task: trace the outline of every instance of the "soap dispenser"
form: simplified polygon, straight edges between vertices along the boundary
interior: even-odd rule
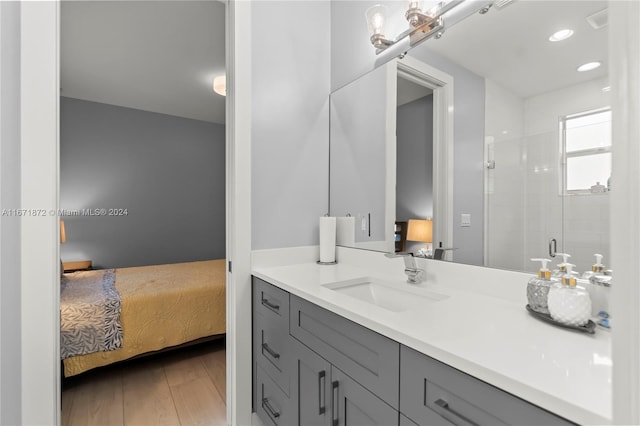
[[[592,267],[591,271],[585,271],[582,277],[584,279],[589,279],[594,275],[600,275],[604,274],[605,270],[605,266],[602,263],[603,255],[599,254],[595,254],[596,262],[592,266]]]
[[[548,303],[548,293],[553,283],[559,283],[557,279],[551,277],[551,272],[547,267],[547,263],[551,261],[548,259],[534,258],[530,261],[537,262],[541,262],[541,267],[538,271],[537,276],[532,277],[528,282],[527,287],[527,298],[530,309],[536,312],[545,314],[549,314]]]
[[[557,265],[557,269],[553,270],[552,277],[554,277],[560,279],[565,275],[566,271],[565,265],[569,264],[568,263],[568,258],[572,257],[571,256],[570,254],[564,253],[556,253],[556,255],[562,256],[562,262]]]
[[[575,265],[571,264],[564,264],[566,271],[559,286],[552,286],[548,295],[548,307],[551,317],[559,323],[571,326],[582,326],[587,324],[591,315],[591,301],[589,293],[582,287],[577,285],[577,280],[572,270]]]

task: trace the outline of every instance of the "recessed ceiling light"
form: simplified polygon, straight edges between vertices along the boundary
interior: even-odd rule
[[[572,36],[574,32],[570,29],[563,29],[556,32],[549,37],[549,41],[555,42],[564,40]]]
[[[226,76],[224,75],[219,75],[221,76],[216,76],[213,81],[213,90],[217,93],[223,96],[226,96]]]
[[[586,63],[578,67],[577,70],[579,72],[584,72],[592,70],[597,68],[601,66],[601,62],[588,62],[590,63]]]

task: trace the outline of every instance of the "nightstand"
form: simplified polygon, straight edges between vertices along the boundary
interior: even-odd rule
[[[77,261],[73,261],[63,262],[63,266],[64,272],[72,272],[86,270],[92,270],[92,260],[79,260]]]

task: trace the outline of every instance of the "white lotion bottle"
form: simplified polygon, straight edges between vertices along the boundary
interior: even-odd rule
[[[564,264],[566,272],[562,279],[561,284],[553,286],[550,290],[548,296],[548,306],[551,317],[559,323],[571,326],[583,326],[587,324],[591,316],[591,301],[589,293],[582,287],[577,285],[577,281],[572,272],[573,264]]]
[[[562,262],[557,265],[558,269],[555,269],[552,274],[552,278],[553,277],[560,279],[564,276],[566,272],[566,267],[564,266],[568,264],[568,260],[571,256],[570,254],[564,253],[556,253],[556,255],[561,256],[563,260],[562,261]]]

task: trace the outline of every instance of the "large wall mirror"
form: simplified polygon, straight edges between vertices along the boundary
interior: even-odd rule
[[[390,61],[331,93],[330,186],[330,215],[339,217],[349,217],[337,240],[340,245],[384,251],[445,248],[444,260],[513,270],[534,271],[536,267],[529,258],[565,252],[580,272],[590,269],[595,253],[602,254],[609,265],[609,191],[611,187],[611,115],[609,110],[607,1],[561,1],[547,2],[518,0],[492,7],[489,13],[472,15],[450,29],[439,39],[430,39],[409,51],[405,58]],[[423,224],[428,217],[432,236],[406,235],[407,224]]]

